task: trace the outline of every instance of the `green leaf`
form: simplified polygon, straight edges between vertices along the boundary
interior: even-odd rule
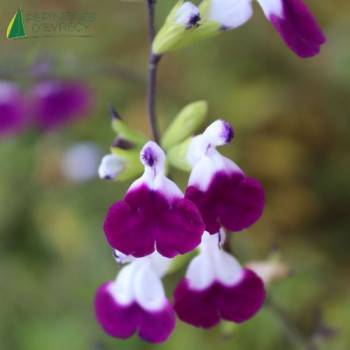
[[[161,141],[162,147],[166,150],[179,143],[189,136],[202,124],[205,119],[208,110],[208,106],[206,101],[198,101],[190,104],[184,107],[178,114],[168,128],[163,136]]]
[[[147,139],[144,135],[139,132],[134,130],[121,120],[119,119],[113,119],[112,122],[112,129],[122,138],[126,140],[131,141],[135,143],[140,145],[144,145],[148,140]]]
[[[186,158],[188,148],[190,143],[192,139],[192,137],[190,137],[178,145],[172,147],[168,152],[167,155],[167,161],[173,166],[181,170],[186,172],[190,172],[191,171],[191,167]]]

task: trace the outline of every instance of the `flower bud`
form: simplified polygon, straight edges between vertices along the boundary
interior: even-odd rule
[[[166,52],[178,50],[198,41],[204,39],[211,37],[219,33],[220,23],[204,19],[202,10],[197,8],[196,6],[189,2],[184,2],[180,0],[174,7],[169,14],[163,26],[157,34],[152,47],[154,54],[161,55]]]
[[[195,26],[200,19],[201,19],[199,10],[195,5],[190,2],[185,2],[176,12],[175,17],[175,21],[180,24],[186,27],[186,29],[189,29]]]
[[[114,180],[119,174],[119,173],[123,171],[125,167],[125,161],[122,157],[112,154],[110,154],[103,157],[100,165],[98,171],[99,176],[101,179],[110,180]]]

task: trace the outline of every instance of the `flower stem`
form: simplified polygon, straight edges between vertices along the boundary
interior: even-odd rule
[[[148,111],[148,118],[154,141],[158,143],[160,142],[156,116],[156,83],[157,67],[160,60],[161,56],[153,53],[152,49],[152,45],[155,35],[155,30],[154,19],[156,0],[146,0],[148,10],[149,36],[150,52],[149,56],[148,79],[147,97]]]

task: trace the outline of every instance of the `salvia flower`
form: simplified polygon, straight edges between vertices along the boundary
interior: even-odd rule
[[[179,318],[183,321],[197,327],[209,328],[214,326],[219,323],[221,319],[238,323],[241,323],[251,318],[259,311],[263,304],[265,296],[265,291],[263,282],[253,271],[241,267],[237,260],[229,254],[220,249],[220,244],[224,239],[222,233],[213,235],[205,233],[200,248],[200,254],[193,259],[190,264],[185,277],[178,285],[174,294],[174,308]]]
[[[240,231],[250,226],[260,218],[263,210],[265,199],[264,192],[259,182],[253,178],[247,177],[239,167],[234,162],[223,156],[216,149],[217,146],[229,144],[233,136],[233,130],[230,124],[222,120],[217,120],[208,127],[202,135],[194,137],[190,144],[187,155],[188,162],[193,166],[185,196],[185,197],[195,203],[201,213],[206,226],[206,230],[211,234],[217,233],[221,226],[231,231]]]
[[[113,337],[122,338],[127,338],[137,332],[141,339],[154,343],[164,342],[169,337],[175,326],[175,313],[172,306],[166,297],[162,283],[160,279],[167,270],[170,264],[170,260],[163,257],[156,252],[148,257],[127,260],[123,254],[124,261],[131,261],[130,264],[122,268],[115,281],[111,281],[104,284],[98,289],[95,299],[95,311],[96,317],[101,326],[106,333]],[[116,251],[116,255],[121,254]]]
[[[45,130],[59,127],[86,114],[91,106],[92,95],[90,90],[85,84],[74,81],[49,80],[41,82],[32,88],[32,114],[41,128]]]
[[[275,27],[288,47],[301,57],[309,57],[317,55],[320,51],[320,47],[326,40],[315,19],[305,4],[300,0],[257,0],[267,18]],[[233,29],[243,24],[250,19],[253,12],[252,7],[252,0],[210,0],[209,8],[207,18],[221,23],[221,29]]]
[[[150,254],[157,250],[161,255],[170,258],[178,254],[184,254],[194,249],[200,243],[204,228],[204,223],[198,210],[193,203],[184,197],[177,185],[165,176],[165,155],[163,151],[156,143],[149,141],[143,147],[140,154],[140,159],[145,168],[144,174],[131,185],[123,200],[113,204],[108,211],[104,224],[104,231],[108,241],[111,246],[124,254],[142,257]]]
[[[22,93],[19,87],[12,82],[4,81],[0,81],[0,136],[10,133],[18,132],[22,127],[24,122],[24,113],[23,98]]]

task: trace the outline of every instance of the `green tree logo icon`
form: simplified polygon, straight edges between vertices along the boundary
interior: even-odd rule
[[[10,39],[25,38],[27,37],[23,23],[22,12],[21,5],[19,9],[16,13],[9,24],[7,30],[7,38]]]

